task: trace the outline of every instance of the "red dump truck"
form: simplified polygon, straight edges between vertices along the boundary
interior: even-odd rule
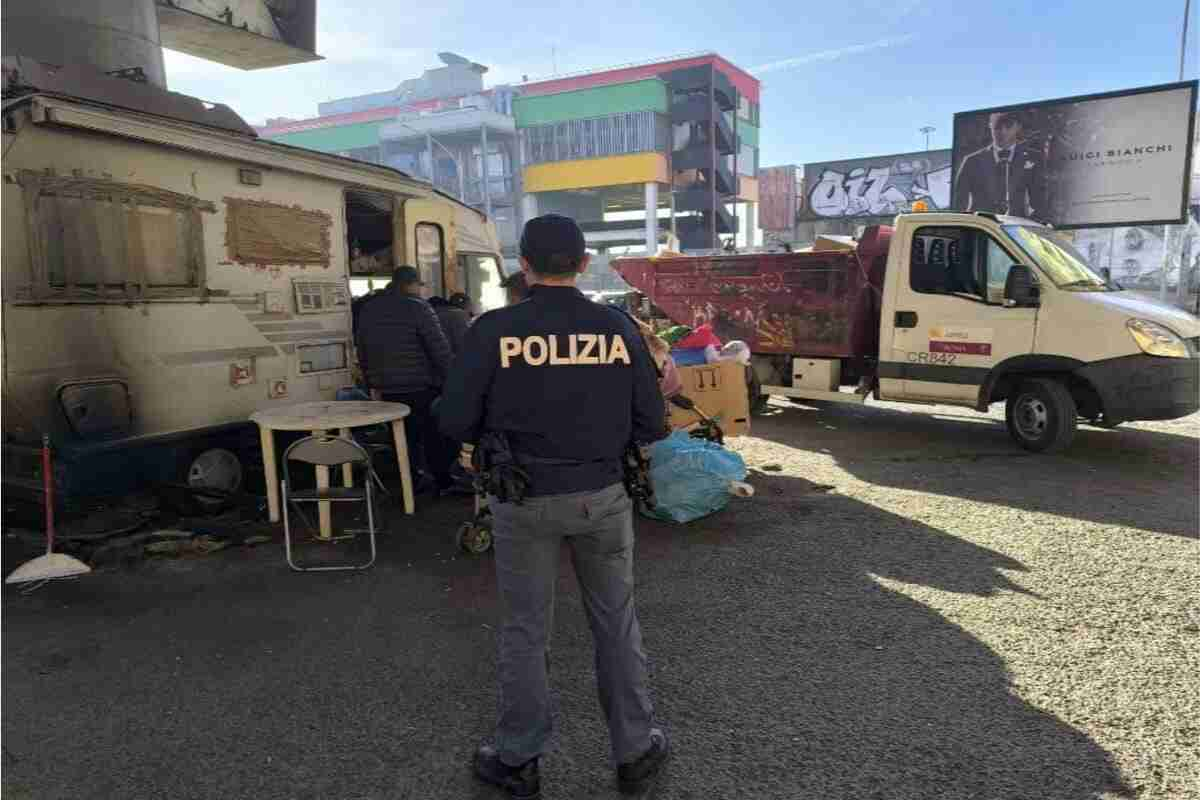
[[[868,227],[860,239],[799,252],[614,259],[613,269],[675,323],[694,326],[710,322],[722,340],[744,340],[751,348],[755,402],[774,394],[820,401],[861,403],[868,399],[967,406],[985,412],[993,402],[1006,402],[1008,430],[1020,445],[1032,451],[1057,451],[1068,446],[1080,420],[1107,427],[1134,420],[1172,419],[1195,412],[1200,406],[1200,317],[1115,285],[1099,275],[1060,233],[1030,220],[987,214],[917,213],[898,216],[893,226]]]

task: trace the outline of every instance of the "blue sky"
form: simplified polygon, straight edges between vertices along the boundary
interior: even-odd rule
[[[611,0],[602,4],[442,2],[431,6],[375,0],[321,0],[317,44],[326,61],[248,73],[168,52],[168,80],[172,89],[229,105],[255,124],[271,116],[315,117],[317,101],[387,89],[437,63],[436,52],[449,49],[492,67],[488,84],[644,60],[697,50],[714,50],[762,79],[762,165],[811,162],[923,149],[922,125],[936,126],[932,146],[949,147],[952,116],[956,111],[1175,81],[1177,75],[1184,0],[1145,0],[1117,5],[1079,1],[1051,3],[1016,0],[989,3],[930,0],[742,3],[672,0],[651,3]],[[1193,6],[1185,78],[1198,76],[1200,9]]]

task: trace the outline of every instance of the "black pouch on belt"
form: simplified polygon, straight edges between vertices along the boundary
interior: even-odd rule
[[[476,489],[497,498],[501,502],[521,504],[530,491],[530,478],[528,472],[517,463],[506,435],[499,432],[487,432],[482,435],[472,457],[476,475]]]

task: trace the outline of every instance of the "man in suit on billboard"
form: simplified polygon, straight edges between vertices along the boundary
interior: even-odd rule
[[[996,112],[989,115],[989,127],[992,138],[991,145],[965,156],[956,175],[955,204],[966,211],[985,211],[1046,220],[1049,215],[1043,154],[1037,144],[1025,140],[1023,120],[1016,112]]]

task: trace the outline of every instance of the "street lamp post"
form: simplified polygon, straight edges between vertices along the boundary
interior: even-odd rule
[[[1168,246],[1170,235],[1170,226],[1163,225],[1163,257],[1160,276],[1159,298],[1165,303],[1167,299],[1168,289],[1167,275],[1169,262],[1169,251]],[[1181,41],[1178,79],[1182,82],[1184,78],[1190,11],[1190,0],[1185,0],[1181,34]],[[1186,269],[1181,248],[1181,255],[1177,291],[1178,295],[1183,296]]]
[[[926,151],[930,151],[930,136],[932,132],[936,131],[935,127],[926,125],[920,128],[919,131],[925,135],[925,141]]]
[[[1179,74],[1179,81],[1184,81],[1185,58],[1187,46],[1187,37],[1189,24],[1190,8],[1190,0],[1185,0],[1183,23],[1182,22]]]

